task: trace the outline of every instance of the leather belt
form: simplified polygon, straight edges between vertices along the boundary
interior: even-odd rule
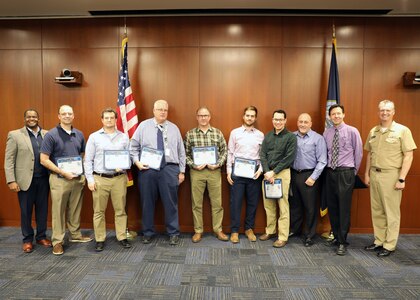
[[[101,177],[108,178],[113,178],[124,174],[126,173],[120,172],[112,174],[101,173],[93,172],[94,175],[97,175]]]
[[[333,169],[329,167],[326,168],[332,171],[343,171],[350,170],[354,170],[354,167],[337,167],[334,169]]]
[[[297,173],[313,172],[315,170],[313,169],[294,169],[292,168],[291,170]]]

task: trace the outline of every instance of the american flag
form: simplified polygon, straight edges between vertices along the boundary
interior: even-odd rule
[[[134,133],[138,125],[138,120],[135,103],[129,79],[128,68],[127,56],[128,44],[128,38],[125,34],[122,41],[121,54],[121,65],[119,75],[118,91],[117,110],[118,114],[117,123],[117,128],[118,130],[127,134],[130,139]],[[127,169],[127,175],[128,179],[127,186],[133,186],[133,181],[131,171]]]
[[[119,74],[118,93],[117,110],[118,114],[117,125],[118,130],[127,134],[130,139],[135,131],[138,125],[138,120],[135,103],[129,79],[128,68],[127,56],[128,44],[128,37],[125,35],[122,41],[121,54],[121,65]]]

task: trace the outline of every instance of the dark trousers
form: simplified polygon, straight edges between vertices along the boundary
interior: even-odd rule
[[[333,231],[334,236],[340,244],[347,244],[346,240],[350,227],[350,220],[352,196],[353,189],[355,181],[355,174],[353,168],[337,168],[334,170],[328,168],[326,172],[326,193],[327,203],[331,226]]]
[[[148,170],[139,171],[138,182],[142,211],[142,222],[143,234],[146,236],[153,236],[155,233],[154,223],[155,205],[159,196],[161,200],[164,208],[166,230],[167,229],[168,236],[179,235],[178,199],[178,189],[179,183],[178,179],[179,169],[178,165],[169,164],[164,166],[159,170],[148,169]]]
[[[317,212],[317,198],[319,187],[318,179],[313,186],[306,185],[305,182],[312,173],[312,171],[298,172],[292,169],[291,176],[291,181],[292,197],[289,196],[290,218],[290,231],[294,233],[303,232],[305,238],[314,238],[316,233],[317,217],[316,210]],[[303,219],[305,218],[305,226],[302,232]]]
[[[247,203],[246,207],[245,224],[245,230],[252,229],[254,228],[256,212],[261,191],[261,179],[256,179],[256,180],[248,178],[238,177],[232,174],[231,177],[234,183],[230,188],[230,204],[231,226],[231,232],[237,233],[239,231],[240,225],[242,206],[244,195]]]
[[[24,243],[33,241],[34,235],[34,231],[32,227],[32,215],[33,209],[35,206],[36,235],[36,241],[47,238],[46,237],[48,206],[49,181],[47,175],[43,177],[34,177],[28,190],[26,191],[19,191],[18,196],[21,213],[21,229]]]

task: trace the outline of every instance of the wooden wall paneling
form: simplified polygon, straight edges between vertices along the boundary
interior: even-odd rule
[[[329,65],[330,50],[325,48],[286,48],[283,50],[282,63],[282,96],[283,108],[287,114],[287,128],[292,131],[297,130],[297,121],[299,114],[306,112],[311,115],[313,124],[313,130],[322,133],[324,129],[325,117],[326,93],[328,78],[329,67],[325,62],[327,60]]]
[[[127,18],[126,21],[130,46],[137,47],[170,47],[193,46],[198,46],[199,42],[199,36],[198,17],[157,17],[151,18],[145,17],[143,18]],[[121,26],[120,33],[123,34],[124,30],[124,26]]]
[[[5,125],[0,127],[0,144],[5,145],[8,131],[23,127],[24,123],[23,114],[26,109],[31,108],[36,108],[42,116],[43,100],[42,102],[41,52],[38,50],[0,50],[0,87],[2,103],[2,108],[0,111],[0,116]],[[0,155],[0,168],[3,169],[4,159],[4,155]],[[40,123],[43,124],[43,119],[41,118]]]
[[[403,192],[402,200],[401,205],[401,233],[418,233],[420,230],[420,222],[418,214],[420,210],[420,204],[418,199],[420,191],[419,187],[420,177],[417,173],[416,175],[409,175],[406,180],[406,187]],[[416,141],[418,146],[419,143]]]
[[[200,46],[209,47],[253,47],[257,46],[274,47],[280,47],[281,45],[282,32],[281,17],[209,17],[200,19]]]
[[[2,165],[0,175],[0,192],[2,196],[2,204],[0,208],[0,226],[13,226],[20,227],[20,208],[17,193],[11,191],[6,184],[6,180],[4,172],[3,163]],[[1,156],[4,157],[4,155]]]
[[[17,21],[13,20],[0,20],[0,49],[41,49],[41,20],[21,20]]]
[[[43,60],[44,78],[43,83],[45,92],[44,97],[46,114],[45,119],[49,128],[54,127],[58,122],[57,115],[59,106],[65,104],[73,106],[75,117],[74,125],[85,133],[86,139],[90,133],[97,130],[101,126],[100,117],[101,111],[106,107],[116,107],[118,92],[119,49],[65,49],[43,50]],[[64,85],[55,83],[54,79],[64,67],[74,70],[80,71],[83,75],[83,81],[82,85]]]
[[[243,110],[247,105],[254,105],[259,109],[258,118],[258,125],[261,131],[266,132],[272,128],[271,119],[272,112],[281,105],[281,48],[202,48],[200,52],[200,105],[207,105],[212,112],[212,124],[222,130],[227,140],[231,130],[241,125]]]
[[[43,20],[42,25],[42,45],[44,49],[65,48],[101,48],[118,47],[119,29],[119,20],[115,18],[104,18],[99,21],[96,19],[63,19]]]
[[[367,18],[366,20],[364,44],[366,48],[384,48],[388,49],[393,48],[420,48],[420,36],[418,33],[418,28],[420,24],[420,18],[416,17],[409,17],[405,18],[401,17],[395,18]]]
[[[159,99],[164,99],[168,101],[169,107],[168,119],[176,124],[180,129],[182,135],[193,126],[195,125],[195,111],[198,104],[199,79],[198,75],[199,65],[199,53],[197,48],[133,48],[129,55],[130,63],[129,69],[133,72],[130,78],[136,101],[138,114],[140,121],[153,117],[153,103]]]
[[[333,23],[335,25],[338,49],[352,47],[363,47],[364,20],[360,18],[345,18],[323,17],[283,17],[283,47],[331,47],[333,31]]]

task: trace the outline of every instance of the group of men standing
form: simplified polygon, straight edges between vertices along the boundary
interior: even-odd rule
[[[285,110],[275,110],[272,117],[273,129],[265,135],[254,127],[257,117],[257,108],[250,106],[244,109],[242,126],[231,131],[228,145],[221,131],[210,125],[211,115],[209,108],[201,107],[196,111],[197,127],[189,130],[183,140],[178,127],[167,119],[169,106],[165,100],[156,100],[153,109],[154,117],[140,123],[131,140],[115,128],[117,113],[111,109],[105,109],[101,116],[103,127],[89,136],[86,146],[83,134],[72,126],[74,116],[72,107],[65,105],[60,107],[58,117],[61,123],[47,133],[38,126],[39,116],[35,110],[27,110],[24,115],[25,126],[8,134],[5,164],[6,179],[10,189],[17,192],[21,209],[21,222],[24,252],[32,252],[34,233],[31,225],[33,205],[35,209],[37,225],[36,243],[49,247],[53,246],[53,254],[62,255],[66,224],[69,231],[71,242],[88,242],[93,239],[80,234],[80,217],[85,179],[92,194],[94,213],[93,219],[97,252],[104,249],[106,236],[105,213],[109,197],[111,197],[115,213],[116,238],[125,249],[131,247],[126,235],[127,217],[125,209],[127,180],[125,169],[108,170],[104,166],[104,152],[108,150],[130,150],[131,161],[138,167],[138,181],[142,213],[142,243],[149,244],[155,236],[154,217],[156,200],[160,198],[164,206],[165,223],[170,245],[179,244],[178,187],[185,179],[186,164],[190,167],[191,192],[194,232],[191,242],[200,243],[203,233],[203,196],[207,187],[211,208],[213,233],[220,240],[238,243],[243,198],[246,198],[245,235],[251,243],[257,240],[253,231],[257,206],[262,191],[267,225],[259,240],[265,241],[275,237],[273,247],[284,247],[290,236],[302,233],[305,247],[313,246],[316,231],[317,201],[321,174],[325,168],[325,191],[334,239],[327,245],[336,247],[336,255],[345,255],[350,224],[351,199],[356,175],[360,166],[363,153],[361,137],[357,129],[344,123],[344,106],[334,105],[329,108],[329,114],[334,126],[326,130],[323,136],[311,130],[312,122],[308,113],[299,114],[296,133],[286,129],[287,117]],[[365,250],[378,252],[378,256],[387,256],[395,250],[399,231],[401,193],[405,186],[405,178],[410,168],[416,146],[408,128],[393,121],[395,110],[392,101],[384,100],[379,103],[379,116],[381,123],[370,131],[365,147],[368,152],[365,177],[365,183],[370,185],[372,214],[375,242]],[[222,230],[223,213],[221,168],[226,162],[227,180],[230,185],[230,203],[231,233],[229,238]],[[84,174],[73,174],[60,168],[56,159],[70,157],[80,157],[84,153]],[[146,148],[161,154],[160,166],[151,166],[140,159]],[[45,236],[48,204],[48,184],[51,190],[52,210],[52,243]],[[213,149],[215,158],[210,162],[196,160],[197,149]],[[253,166],[250,176],[238,176],[239,158]],[[280,186],[280,196],[269,196],[271,186]]]

